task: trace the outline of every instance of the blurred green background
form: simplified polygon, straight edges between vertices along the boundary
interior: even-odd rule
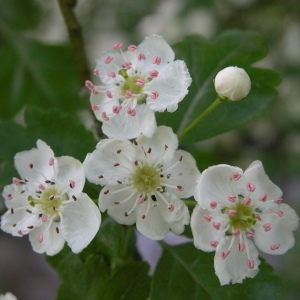
[[[147,34],[155,33],[161,35],[172,45],[180,41],[187,35],[196,33],[212,39],[225,30],[232,29],[252,30],[261,34],[269,48],[269,55],[255,66],[274,69],[281,73],[283,79],[278,91],[278,96],[269,109],[264,115],[241,128],[197,144],[185,146],[197,160],[199,169],[203,170],[209,166],[222,163],[241,166],[244,170],[253,160],[262,160],[268,175],[283,190],[285,202],[289,204],[300,214],[300,39],[300,4],[299,0],[144,0],[83,0],[76,3],[75,12],[81,25],[90,70],[93,70],[95,60],[100,52],[111,48],[114,43],[121,41],[125,44],[139,44]],[[0,79],[0,124],[13,119],[17,124],[23,124],[23,113],[25,105],[38,105],[42,107],[59,108],[80,117],[89,129],[92,125],[88,120],[85,100],[89,98],[80,78],[64,21],[57,1],[29,0],[0,0],[0,60],[1,64]],[[45,263],[42,256],[33,253],[26,237],[21,240],[0,232],[0,294],[10,290],[21,299],[53,299],[59,282],[54,271]],[[300,231],[296,230],[296,246],[283,256],[276,257],[264,256],[273,266],[289,287],[289,299],[299,299],[300,291],[299,281],[300,259]],[[5,149],[23,149],[17,138],[18,127],[15,132],[8,132],[1,142],[2,151],[6,156],[0,158],[0,182],[1,188],[10,182],[12,176],[16,176],[16,170],[13,174],[5,158],[11,159],[15,153],[5,153]],[[0,201],[0,210],[1,214],[6,210]],[[94,146],[91,140],[91,151]]]

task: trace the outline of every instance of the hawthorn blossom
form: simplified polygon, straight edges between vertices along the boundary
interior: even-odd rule
[[[99,196],[99,207],[102,212],[107,211],[110,216],[121,224],[130,225],[136,224],[137,230],[149,238],[155,240],[163,239],[169,230],[179,234],[183,232],[185,225],[189,224],[190,219],[188,210],[182,198],[187,198],[193,195],[197,179],[200,173],[197,168],[194,158],[186,151],[176,150],[178,146],[178,140],[171,128],[164,126],[159,126],[151,139],[142,135],[132,142],[127,140],[111,139],[106,139],[99,142],[94,153],[88,154],[83,164],[87,178],[90,182],[104,186]]]
[[[187,93],[191,82],[191,78],[187,69],[185,62],[178,60],[174,61],[174,52],[164,39],[160,36],[154,34],[149,36],[138,46],[132,45],[128,46],[128,51],[124,52],[121,50],[123,43],[114,44],[114,50],[103,53],[99,56],[94,74],[100,78],[102,85],[96,86],[90,81],[86,81],[86,86],[91,90],[91,107],[99,121],[103,122],[102,129],[107,136],[113,138],[130,139],[135,138],[141,133],[147,137],[151,137],[156,128],[155,112],[162,112],[166,110],[173,113],[177,108],[179,103]]]
[[[282,202],[282,192],[276,185],[272,183],[266,174],[260,161],[254,161],[244,173],[240,168],[227,165],[219,165],[211,167],[204,171],[198,181],[195,192],[195,198],[198,203],[191,216],[191,226],[194,238],[194,247],[207,252],[216,251],[214,262],[215,271],[222,285],[231,283],[241,283],[245,277],[253,278],[259,271],[259,265],[258,252],[253,242],[262,251],[269,254],[283,254],[294,245],[293,231],[298,227],[298,218],[294,210]]]
[[[78,253],[89,244],[97,232],[99,228],[101,220],[100,211],[87,194],[81,192],[85,182],[85,174],[81,163],[72,157],[66,156],[55,158],[52,149],[44,142],[38,139],[37,147],[30,150],[17,153],[14,160],[16,169],[17,169],[22,179],[14,177],[12,184],[5,186],[3,193],[3,197],[8,211],[1,217],[1,229],[6,232],[19,237],[28,234],[34,251],[51,255],[58,253],[63,248],[65,240],[74,253]]]

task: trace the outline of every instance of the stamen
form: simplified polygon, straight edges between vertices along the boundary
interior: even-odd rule
[[[168,207],[167,207],[170,212],[174,211],[174,207],[175,209],[174,205],[168,205]]]
[[[144,54],[140,52],[138,55],[138,59],[139,61],[146,60],[146,58]]]
[[[217,207],[217,202],[215,201],[211,201],[210,203],[210,207],[213,209]]]
[[[13,177],[12,180],[13,183],[17,185],[19,185],[21,181],[21,180],[15,177]]]
[[[267,198],[267,195],[268,194],[264,193],[259,197],[259,201],[264,202],[266,202]]]
[[[151,70],[149,73],[149,78],[154,79],[152,78],[157,78],[159,74],[160,73],[156,70]]]
[[[140,86],[144,86],[145,82],[141,79],[137,79],[135,83],[135,85]]]
[[[271,245],[270,247],[271,251],[272,249],[273,251],[278,249],[281,245],[282,244],[273,244],[275,245]]]
[[[54,159],[52,156],[49,161],[49,166],[53,166],[54,164]]]
[[[237,181],[241,178],[241,174],[237,173],[238,172],[233,172],[230,177],[232,179],[235,181]]]
[[[244,199],[243,203],[245,206],[249,206],[251,202],[251,199],[248,197]]]
[[[123,47],[123,43],[119,42],[121,43],[118,43],[114,44],[113,48],[116,49],[121,49]]]
[[[141,196],[138,201],[138,204],[142,204],[144,202],[145,198],[145,196]]]
[[[38,188],[42,190],[45,190],[45,187],[41,184],[37,186],[39,187]]]
[[[236,236],[240,235],[240,233],[241,233],[239,229],[235,229],[232,233],[235,237]]]
[[[161,62],[161,58],[157,56],[155,56],[152,61],[153,64],[155,64],[159,65]]]
[[[127,113],[132,116],[134,117],[136,114],[136,110],[131,108],[130,106],[127,110]]]
[[[218,246],[219,242],[218,241],[214,241],[214,240],[210,242],[210,244],[211,246],[216,248]]]
[[[231,216],[235,216],[235,215],[237,212],[237,210],[231,209],[228,211],[228,214]]]
[[[106,74],[108,75],[107,76],[109,77],[116,78],[116,73],[114,72],[110,72]]]
[[[249,238],[250,238],[254,236],[255,234],[255,232],[253,231],[249,231],[249,233],[248,231],[246,235],[248,239]]]
[[[214,222],[212,223],[214,228],[217,230],[219,230],[221,225],[221,223],[219,222]]]
[[[113,59],[113,57],[109,56],[104,60],[105,65],[106,64],[109,64]]]
[[[145,219],[149,211],[150,207],[151,201],[148,200],[147,207],[145,214],[144,215],[143,214],[141,218],[144,219]]]
[[[269,223],[267,223],[262,226],[263,227],[265,232],[267,232],[271,230],[271,224]]]
[[[203,214],[204,219],[208,222],[210,222],[212,218],[212,216],[205,214]]]
[[[128,50],[132,52],[136,50],[138,47],[135,45],[130,45],[129,47],[128,45]]]
[[[96,90],[94,85],[91,81],[87,80],[86,82],[85,80],[85,86],[89,89],[91,93],[95,95],[99,94],[100,93]]]
[[[245,249],[245,244],[241,243],[238,243],[237,245],[237,249],[240,253],[241,252]]]
[[[72,190],[75,186],[75,182],[73,180],[69,180],[70,185],[69,183],[70,188],[72,188]]]
[[[132,92],[130,90],[126,90],[124,95],[126,99],[127,98],[128,99],[132,97]]]
[[[44,214],[43,214],[41,218],[41,221],[45,223],[48,219],[48,216]]]
[[[111,119],[107,116],[106,112],[102,112],[102,118],[104,121],[108,121]]]
[[[124,67],[129,70],[132,66],[132,62],[128,61],[125,61],[123,64]]]
[[[232,194],[229,194],[227,197],[227,199],[231,202],[235,202],[236,196]]]
[[[261,221],[262,219],[259,214],[256,214],[255,217],[257,220]]]
[[[275,213],[280,217],[282,217],[284,215],[282,211],[278,210],[276,210]]]
[[[157,91],[153,91],[155,92],[151,92],[150,98],[153,100],[157,99],[159,95]]]
[[[256,188],[254,185],[255,184],[249,183],[248,184],[247,182],[246,187],[249,192],[254,192]]]
[[[38,241],[41,243],[43,240],[43,233],[39,233],[38,236]]]
[[[97,77],[99,76],[99,71],[96,67],[93,72],[94,76],[98,76]]]
[[[113,98],[112,93],[110,91],[106,91],[106,94],[108,98]]]
[[[222,257],[220,258],[224,260],[229,254],[231,252],[228,250],[226,251],[222,251],[220,256]]]
[[[274,202],[279,203],[280,203],[284,200],[281,198],[276,198],[275,197]]]
[[[99,110],[99,108],[96,104],[92,103],[91,105],[91,109],[94,111]]]
[[[114,112],[112,113],[118,114],[119,114],[119,113],[122,108],[122,106],[120,105],[118,106],[113,106],[112,111]]]
[[[253,269],[255,265],[255,262],[252,260],[246,260],[247,266],[251,269]]]

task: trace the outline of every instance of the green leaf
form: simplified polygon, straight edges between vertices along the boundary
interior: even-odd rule
[[[125,299],[129,300],[134,299],[146,300],[149,294],[150,280],[148,274],[148,264],[140,262],[127,262],[110,272],[109,266],[105,261],[103,256],[99,255],[90,255],[83,261],[79,255],[77,255],[64,251],[53,257],[46,258],[57,270],[62,282],[59,288],[56,300],[63,300],[67,299],[78,300],[92,300],[97,299],[110,300]]]
[[[158,264],[153,277],[150,295],[151,300],[170,299],[174,300],[179,299],[259,299],[283,299],[283,286],[279,277],[275,275],[271,267],[263,261],[260,266],[260,271],[256,277],[252,279],[245,279],[242,284],[229,285],[221,286],[217,277],[214,272],[213,261],[214,253],[205,253],[198,250],[190,243],[172,247],[162,243],[163,249],[163,255]]]
[[[26,105],[34,105],[46,108],[53,107],[57,107],[67,111],[75,111],[84,107],[83,101],[79,96],[79,92],[81,88],[79,78],[74,59],[74,55],[71,47],[67,46],[58,46],[46,45],[24,38],[15,31],[5,25],[0,23],[0,30],[4,36],[6,42],[0,49],[0,60],[4,62],[0,75],[0,79],[3,87],[0,91],[0,118],[7,119],[12,117]]]
[[[280,83],[280,78],[279,74],[271,70],[260,69],[251,67],[252,64],[266,56],[267,50],[265,45],[261,36],[253,32],[233,30],[225,33],[220,36],[212,43],[200,36],[195,35],[187,37],[184,41],[174,46],[177,58],[182,59],[186,62],[191,75],[194,80],[185,99],[179,103],[179,108],[173,114],[167,113],[157,114],[158,119],[158,123],[173,127],[173,130],[179,134],[218,97],[214,89],[213,80],[219,71],[228,66],[237,66],[245,69],[251,78],[252,86],[250,94],[244,99],[240,101],[234,102],[225,101],[207,116],[182,139],[183,143],[200,141],[211,137],[240,126],[259,116],[268,108],[276,93],[275,87]]]

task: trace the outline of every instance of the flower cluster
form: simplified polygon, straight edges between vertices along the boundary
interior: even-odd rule
[[[174,52],[162,37],[150,34],[139,46],[129,45],[127,52],[122,51],[123,43],[114,44],[114,49],[99,56],[94,74],[100,78],[101,85],[96,86],[90,81],[85,82],[91,93],[91,107],[97,119],[102,122],[102,132],[108,136],[98,143],[95,150],[87,155],[83,164],[69,156],[55,157],[53,151],[45,142],[38,140],[36,148],[16,154],[14,161],[20,178],[13,177],[13,183],[4,187],[3,194],[7,211],[1,218],[1,229],[15,236],[28,235],[33,248],[36,252],[54,255],[60,251],[66,242],[74,253],[82,251],[93,239],[97,233],[101,222],[100,211],[105,212],[117,222],[126,225],[136,225],[137,230],[150,239],[157,240],[163,239],[170,230],[179,235],[190,222],[189,212],[184,200],[194,195],[197,203],[191,217],[191,226],[195,247],[204,251],[216,251],[214,265],[221,284],[240,283],[247,277],[255,277],[260,263],[254,242],[261,251],[273,254],[283,254],[294,245],[293,231],[298,227],[298,218],[294,210],[282,202],[282,191],[266,176],[261,162],[255,161],[244,173],[240,168],[224,165],[212,166],[200,174],[194,159],[188,152],[178,149],[178,138],[170,127],[156,125],[155,112],[174,112],[186,94],[191,83],[191,78],[184,61],[174,60]],[[236,101],[245,98],[251,90],[251,80],[244,70],[236,67],[228,67],[218,73],[214,82],[219,102],[226,100]],[[86,178],[92,183],[103,186],[98,199],[99,209],[83,190]]]

